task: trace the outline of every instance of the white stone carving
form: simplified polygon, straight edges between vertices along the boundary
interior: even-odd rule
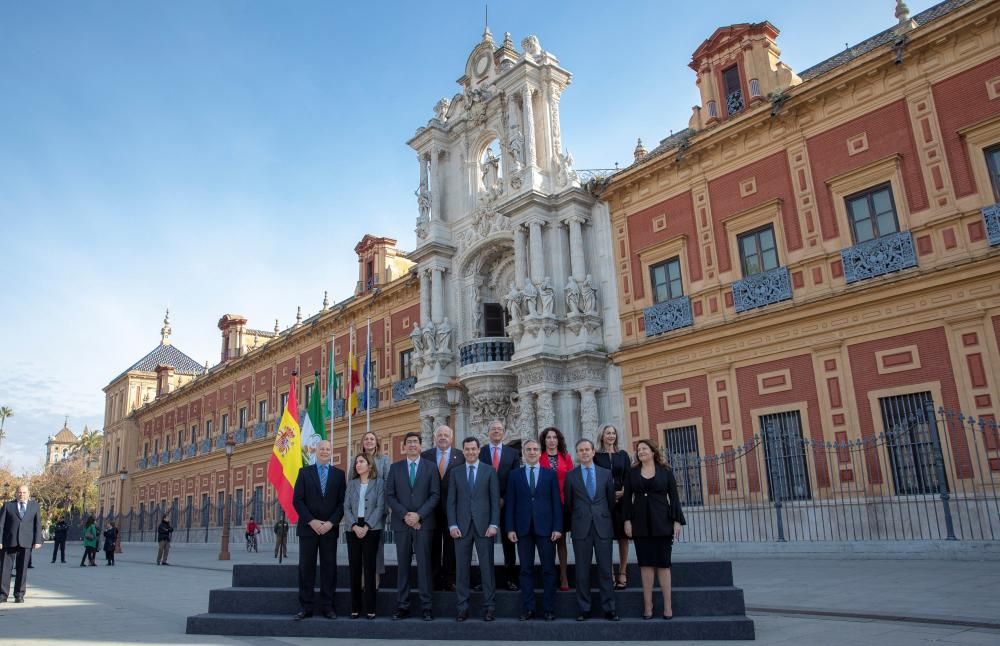
[[[597,291],[593,284],[593,279],[591,274],[587,274],[581,289],[580,306],[583,314],[588,315],[594,315],[597,311]]]
[[[567,315],[573,316],[581,313],[580,305],[581,299],[581,288],[573,276],[569,276],[564,290],[567,309]]]
[[[450,106],[450,99],[443,97],[435,104],[434,108],[435,118],[442,124],[446,123],[447,119],[447,113]]]
[[[542,282],[538,287],[539,296],[538,297],[540,308],[539,314],[544,317],[551,317],[554,313],[554,290],[552,286],[550,277],[545,277]]]
[[[530,35],[521,40],[521,45],[525,58],[529,60],[535,60],[542,54],[542,50],[539,39],[534,35]]]
[[[538,291],[531,281],[526,281],[522,293],[523,302],[527,311],[527,318],[534,318],[538,316],[538,301],[539,293]]]
[[[570,184],[578,182],[578,175],[573,167],[574,161],[571,152],[568,151],[564,154],[559,154],[559,170],[557,176],[557,181],[559,186],[566,186]]]
[[[451,342],[452,328],[446,316],[437,328],[436,335],[436,352],[440,353],[451,352]]]

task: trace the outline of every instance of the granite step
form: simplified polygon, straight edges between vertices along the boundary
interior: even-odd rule
[[[210,591],[208,611],[213,614],[256,615],[278,614],[289,617],[299,611],[297,589],[273,587],[230,587]],[[745,603],[742,589],[730,586],[674,587],[672,591],[673,609],[676,616],[725,616],[745,614]],[[640,588],[615,592],[616,607],[621,617],[640,617],[642,613],[642,594]],[[498,591],[496,597],[496,614],[503,617],[515,617],[521,613],[521,597],[519,592]],[[440,617],[452,617],[455,613],[456,596],[454,592],[435,592],[432,596],[433,612]],[[578,610],[575,591],[556,593],[554,610],[558,616],[575,618]],[[383,589],[378,591],[376,598],[377,614],[390,616],[398,604],[398,595],[395,589]],[[334,603],[336,612],[344,616],[349,614],[351,606],[349,590],[342,586],[335,594]],[[477,617],[482,614],[483,593],[473,592],[470,597],[470,612]],[[597,612],[600,608],[599,590],[592,590],[592,608]],[[421,608],[418,594],[414,591],[411,595],[411,609]],[[659,603],[659,592],[655,590],[655,603]],[[536,595],[537,604],[541,604],[541,592]]]
[[[522,622],[514,618],[500,617],[489,625],[473,614],[467,622],[456,622],[452,616],[437,616],[434,621],[424,622],[419,616],[396,622],[386,617],[352,620],[342,614],[336,621],[317,617],[293,622],[290,615],[209,613],[188,617],[186,633],[238,636],[308,637],[417,640],[422,639],[475,641],[493,635],[502,635],[504,641],[616,641],[691,640],[753,640],[755,635],[753,621],[742,615],[703,617],[676,617],[671,621],[628,618],[616,623],[596,618],[581,622],[575,621],[575,616],[549,621],[537,620]]]
[[[672,579],[674,587],[733,586],[732,564],[727,561],[710,561],[700,562],[687,561],[672,563]],[[297,564],[287,562],[280,565],[276,563],[246,564],[234,564],[233,569],[233,587],[297,587]],[[396,588],[398,565],[388,563],[380,582],[382,588]],[[638,588],[640,584],[639,568],[632,563],[627,569],[629,588]],[[337,573],[338,581],[349,582],[349,569],[346,563],[340,562]],[[495,566],[497,586],[504,586],[507,580],[504,566]],[[540,566],[535,565],[535,588],[541,588],[542,584]],[[575,584],[575,567],[571,566],[567,571],[571,585]],[[473,582],[478,581],[478,565],[472,568]],[[411,566],[411,581],[416,581],[416,566]],[[591,581],[596,581],[596,565],[592,565]]]

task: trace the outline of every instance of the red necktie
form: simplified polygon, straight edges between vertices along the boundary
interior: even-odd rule
[[[500,459],[500,448],[495,446],[494,445],[493,450],[492,463],[494,470],[498,471]]]

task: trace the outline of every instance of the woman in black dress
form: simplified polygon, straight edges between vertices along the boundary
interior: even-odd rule
[[[681,508],[675,478],[653,440],[641,439],[636,444],[636,460],[625,481],[624,497],[625,531],[634,541],[642,580],[643,596],[643,619],[651,619],[653,615],[653,601],[652,592],[654,576],[658,579],[663,597],[663,619],[673,619],[671,595],[671,547],[674,540],[680,538],[682,525],[686,524]]]
[[[628,561],[629,539],[624,530],[624,516],[622,500],[624,493],[624,484],[630,465],[630,459],[627,452],[619,448],[618,439],[618,432],[615,426],[606,423],[600,429],[597,439],[597,451],[594,457],[594,463],[601,467],[611,471],[615,490],[615,499],[612,516],[614,535],[619,547],[619,566],[614,585],[615,590],[624,590],[627,586],[627,567]]]

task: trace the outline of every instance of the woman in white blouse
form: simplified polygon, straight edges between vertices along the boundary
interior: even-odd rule
[[[351,619],[357,619],[363,612],[368,619],[374,619],[376,606],[376,578],[377,556],[381,543],[381,535],[384,528],[385,512],[384,480],[380,476],[371,456],[360,452],[354,459],[345,497],[345,523],[347,527],[347,546],[350,576],[351,600]]]

